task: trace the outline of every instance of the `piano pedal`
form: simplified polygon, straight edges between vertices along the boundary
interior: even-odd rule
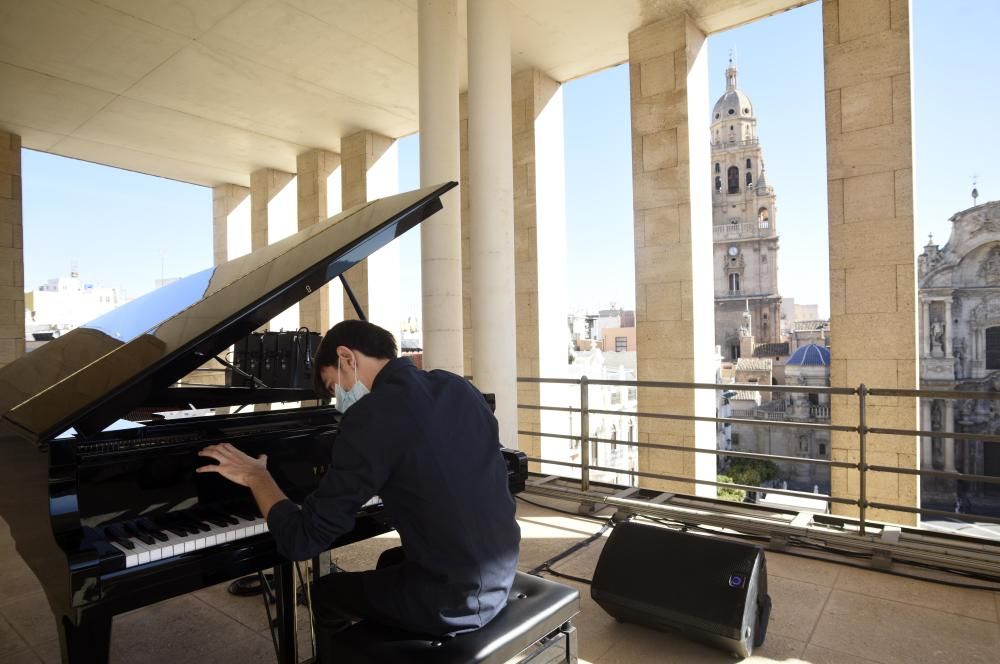
[[[260,595],[263,591],[258,575],[254,574],[240,578],[232,582],[228,587],[228,592],[234,596],[245,597],[250,597]],[[274,580],[272,574],[265,574],[266,579],[268,584],[273,584]],[[270,598],[273,604],[273,598]]]

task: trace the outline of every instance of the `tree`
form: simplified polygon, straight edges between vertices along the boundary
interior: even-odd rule
[[[726,500],[737,502],[744,502],[746,495],[746,491],[741,489],[719,486],[717,489],[717,497]],[[731,477],[724,475],[717,475],[717,482],[725,484],[733,484],[734,482]]]
[[[779,471],[777,465],[768,460],[738,458],[731,463],[727,471],[734,483],[752,486],[761,486],[763,483],[777,478]]]

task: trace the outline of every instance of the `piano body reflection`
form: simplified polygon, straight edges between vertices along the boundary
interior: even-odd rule
[[[296,661],[294,621],[287,614],[295,595],[290,563],[279,555],[249,492],[212,473],[198,475],[194,468],[207,462],[195,453],[209,443],[228,441],[252,455],[267,453],[269,469],[289,497],[300,502],[318,483],[336,443],[339,414],[331,405],[137,423],[124,420],[130,411],[181,404],[202,407],[316,399],[312,392],[254,387],[178,387],[174,384],[230,346],[440,209],[440,196],[455,184],[448,183],[364,204],[257,251],[163,287],[49,343],[0,370],[0,515],[8,522],[17,550],[41,582],[58,625],[64,662],[107,662],[113,615],[264,569],[275,568],[279,603],[279,658],[284,662]],[[354,530],[329,546],[341,546],[386,532],[392,527],[377,498],[361,509]],[[527,468],[522,454],[505,451],[513,491],[522,484]]]

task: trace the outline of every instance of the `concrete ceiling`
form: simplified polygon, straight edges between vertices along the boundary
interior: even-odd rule
[[[21,135],[24,147],[199,184],[249,184],[249,172],[266,166],[294,172],[297,155],[311,148],[340,149],[340,137],[366,128],[397,139],[418,130],[417,0],[0,0],[0,128]],[[642,25],[687,11],[705,32],[715,32],[806,3],[802,0],[511,0],[512,70],[536,67],[563,82],[627,60],[627,33]],[[462,54],[465,46],[465,1],[458,0]],[[466,67],[462,56],[461,87],[465,89]]]

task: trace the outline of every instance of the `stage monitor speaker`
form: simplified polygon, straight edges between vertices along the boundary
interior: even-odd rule
[[[766,565],[763,551],[759,546],[631,522],[622,522],[614,528],[600,556],[591,585],[591,597],[607,612],[620,621],[682,632],[692,638],[746,657],[763,642],[770,613],[771,601],[767,591]]]

